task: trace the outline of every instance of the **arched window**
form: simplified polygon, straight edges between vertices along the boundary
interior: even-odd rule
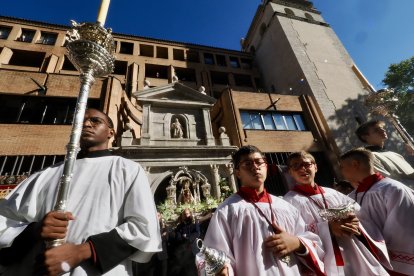
[[[314,21],[314,19],[311,14],[307,13],[304,14],[306,18],[310,21]]]
[[[256,50],[254,46],[252,45],[250,48],[250,53],[254,55],[255,55]]]
[[[295,16],[294,12],[292,12],[294,11],[288,8],[285,8],[284,10],[287,15],[291,16]]]
[[[260,34],[262,37],[265,32],[267,27],[265,23],[262,23],[260,27]]]

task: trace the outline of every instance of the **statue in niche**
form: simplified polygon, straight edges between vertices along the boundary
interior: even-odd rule
[[[174,138],[183,138],[184,135],[182,126],[179,121],[178,118],[175,118],[173,123],[171,125],[171,137]]]
[[[178,202],[182,204],[188,204],[195,203],[196,201],[190,189],[190,181],[189,179],[186,179],[182,180],[182,189],[179,197]]]

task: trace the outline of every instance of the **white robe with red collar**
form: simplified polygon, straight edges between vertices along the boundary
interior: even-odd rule
[[[230,260],[230,275],[245,276],[275,276],[282,275],[286,276],[303,275],[317,275],[315,274],[305,274],[301,273],[302,264],[312,260],[312,263],[307,263],[307,265],[317,269],[323,271],[323,263],[321,260],[324,254],[319,237],[313,233],[305,231],[305,225],[298,211],[295,207],[283,200],[271,195],[272,204],[271,205],[276,218],[277,225],[289,233],[297,236],[308,249],[308,255],[305,257],[300,257],[293,253],[291,255],[292,263],[288,265],[279,259],[274,257],[272,253],[264,247],[263,243],[265,239],[273,234],[266,220],[259,213],[253,204],[246,201],[237,194],[234,194],[224,201],[219,207],[214,214],[209,225],[204,241],[206,246],[223,251]],[[269,219],[271,216],[271,212],[269,207],[269,203],[257,202],[256,204]],[[197,264],[199,271],[203,270],[205,264],[203,258],[197,258]]]
[[[349,194],[350,197],[357,200],[361,207],[357,214],[361,222],[367,231],[376,240],[384,239],[388,249],[392,266],[394,271],[410,275],[414,275],[414,191],[402,183],[390,178],[384,178],[374,184],[369,190],[360,192],[356,196],[355,191]]]
[[[355,236],[340,238],[335,238],[339,249],[335,254],[335,252],[331,234],[329,228],[328,222],[323,220],[319,214],[320,206],[324,206],[323,199],[321,194],[310,195],[311,199],[307,196],[298,193],[293,190],[284,195],[284,199],[299,209],[300,213],[306,224],[306,230],[314,232],[320,236],[324,246],[326,254],[324,260],[326,275],[389,275],[380,263],[363,243]],[[355,201],[350,198],[330,188],[323,187],[324,192],[324,196],[329,208],[338,207]],[[360,230],[369,243],[374,249],[378,257],[385,266],[389,269],[391,268],[386,248],[385,243],[375,241],[369,236],[360,224]],[[317,206],[312,199],[319,203]],[[355,208],[359,208],[357,203]]]

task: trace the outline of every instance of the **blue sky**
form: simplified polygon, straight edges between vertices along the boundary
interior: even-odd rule
[[[131,0],[111,0],[106,26],[112,28],[114,32],[185,42],[239,50],[239,45],[240,38],[245,36],[260,0],[216,0],[198,1],[182,0],[178,1],[168,0],[149,0],[145,1]],[[322,12],[322,16],[332,27],[360,69],[376,89],[382,88],[381,82],[390,63],[397,63],[414,55],[414,35],[412,19],[414,8],[414,0],[313,0],[315,7]],[[69,1],[55,0],[9,0],[1,2],[0,9],[1,15],[41,21],[52,23],[68,25],[72,18],[78,22],[95,21],[101,0],[73,0]]]

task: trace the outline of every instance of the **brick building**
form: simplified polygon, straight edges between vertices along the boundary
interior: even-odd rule
[[[88,105],[106,111],[115,123],[116,133],[113,145],[118,153],[141,163],[147,170],[153,191],[161,200],[166,198],[165,188],[184,174],[188,179],[204,179],[199,184],[210,184],[214,195],[219,196],[218,181],[226,177],[235,189],[232,168],[228,166],[231,152],[241,145],[254,144],[264,151],[274,171],[267,184],[272,193],[283,194],[287,188],[283,168],[287,156],[291,151],[308,150],[315,154],[319,165],[327,171],[319,176],[321,184],[331,185],[334,177],[338,177],[336,170],[338,153],[355,144],[350,137],[358,122],[366,120],[366,113],[360,101],[371,89],[369,84],[358,70],[333,31],[310,2],[302,0],[268,1],[261,2],[243,43],[241,51],[114,33],[116,48],[114,72],[108,77],[97,79],[91,89]],[[80,85],[78,73],[67,57],[65,45],[65,33],[71,27],[8,17],[0,17],[0,168],[0,183],[9,189],[27,175],[62,160],[68,140],[74,108]],[[184,134],[180,139],[171,136],[170,127],[176,118],[182,124]]]

